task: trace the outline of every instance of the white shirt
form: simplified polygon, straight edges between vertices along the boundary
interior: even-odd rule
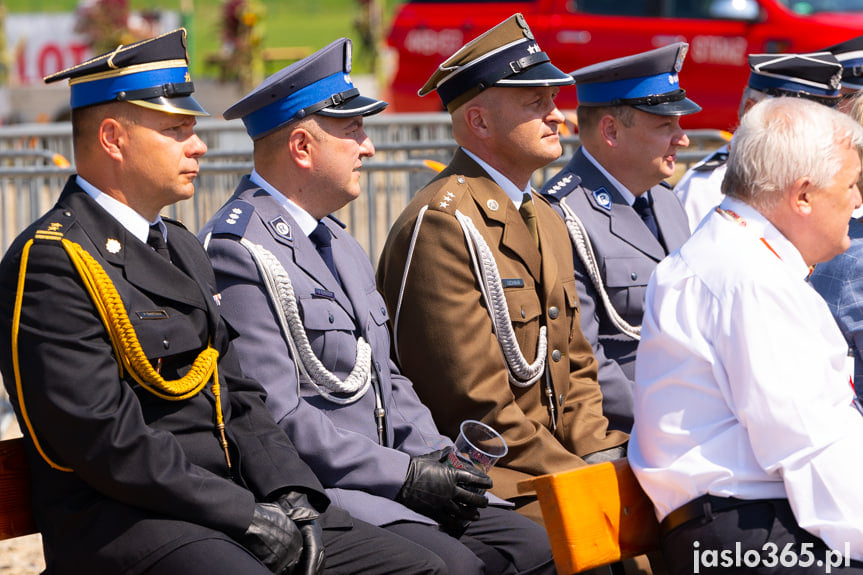
[[[726,164],[721,165],[712,170],[699,171],[695,169],[704,162],[699,162],[685,173],[674,187],[674,192],[683,205],[689,222],[690,229],[695,230],[704,217],[720,204],[724,197],[720,187],[726,171]],[[728,152],[728,144],[716,151],[716,153]]]
[[[469,150],[462,148],[463,151],[472,159],[480,165],[506,194],[513,202],[516,208],[520,208],[523,201],[523,195],[527,194],[532,196],[532,191],[530,181],[523,190],[519,190],[517,186],[505,176]]]
[[[164,237],[168,236],[166,226],[159,215],[153,222],[149,222],[135,210],[101,191],[79,175],[76,175],[76,182],[86,193],[113,217],[130,233],[146,245],[150,226],[157,223]]]
[[[863,559],[863,459],[858,451],[863,439],[863,417],[853,406],[846,359],[847,345],[821,296],[807,283],[808,267],[795,247],[764,217],[744,203],[726,197],[721,206],[738,214],[748,223],[745,227],[714,211],[684,245],[658,265],[648,285],[641,341],[637,355],[633,431],[627,455],[637,478],[654,503],[658,519],[703,493],[744,498],[788,498],[799,524],[841,553],[848,541],[854,559]]]

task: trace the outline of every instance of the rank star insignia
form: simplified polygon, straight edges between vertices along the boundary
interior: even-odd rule
[[[536,43],[530,45],[527,49],[530,54],[535,54],[540,52],[540,49]]]
[[[444,209],[448,207],[449,203],[447,200],[445,200],[440,202],[440,208],[442,208]]]
[[[117,240],[113,238],[109,238],[106,242],[105,248],[108,252],[112,254],[116,254],[121,251],[122,247],[121,243]]]

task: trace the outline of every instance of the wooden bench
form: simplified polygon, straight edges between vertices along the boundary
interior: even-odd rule
[[[29,465],[26,456],[23,438],[17,438],[0,441],[0,540],[32,534],[38,531],[31,511],[30,500],[31,489]]]
[[[540,505],[558,573],[565,574],[577,573],[618,562],[624,559],[659,551],[659,526],[655,516],[653,504],[641,488],[626,458],[558,473],[541,476],[518,482],[519,493],[536,493]]]

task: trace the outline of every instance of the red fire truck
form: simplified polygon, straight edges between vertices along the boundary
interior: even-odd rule
[[[439,99],[433,95],[421,98],[416,93],[439,63],[471,39],[517,12],[524,14],[541,48],[548,53],[553,63],[566,72],[601,61],[637,53],[678,41],[689,42],[690,50],[680,75],[681,86],[705,111],[683,118],[685,129],[732,129],[737,123],[737,111],[749,72],[747,57],[749,53],[812,52],[863,34],[863,0],[535,0],[527,2],[411,0],[400,6],[387,39],[395,63],[394,72],[385,92],[392,112],[441,111]],[[565,86],[557,99],[560,109],[575,109],[576,89]]]

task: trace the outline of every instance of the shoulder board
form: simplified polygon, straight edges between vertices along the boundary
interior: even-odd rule
[[[338,225],[343,229],[346,229],[346,225],[332,214],[326,216]]]
[[[254,206],[251,204],[242,200],[235,200],[226,205],[219,213],[219,217],[213,226],[212,235],[232,235],[242,239],[248,224],[254,211]]]
[[[558,201],[567,195],[581,183],[581,177],[571,172],[561,173],[556,176],[543,187],[542,194],[554,198]]]
[[[178,220],[171,218],[163,216],[162,221],[166,223],[166,225],[170,224],[178,227],[184,230],[187,230],[186,226],[181,222]]]
[[[712,171],[726,163],[728,158],[728,152],[723,150],[718,150],[707,157],[692,168],[695,171],[703,172],[704,171]]]
[[[458,204],[462,197],[467,191],[469,187],[466,177],[462,175],[453,175],[434,182],[438,187],[437,191],[432,197],[428,205],[429,209],[447,213],[454,215]]]
[[[58,241],[62,239],[66,231],[75,220],[74,214],[68,209],[57,209],[47,214],[42,220],[41,226],[39,225],[34,234],[34,240]]]

